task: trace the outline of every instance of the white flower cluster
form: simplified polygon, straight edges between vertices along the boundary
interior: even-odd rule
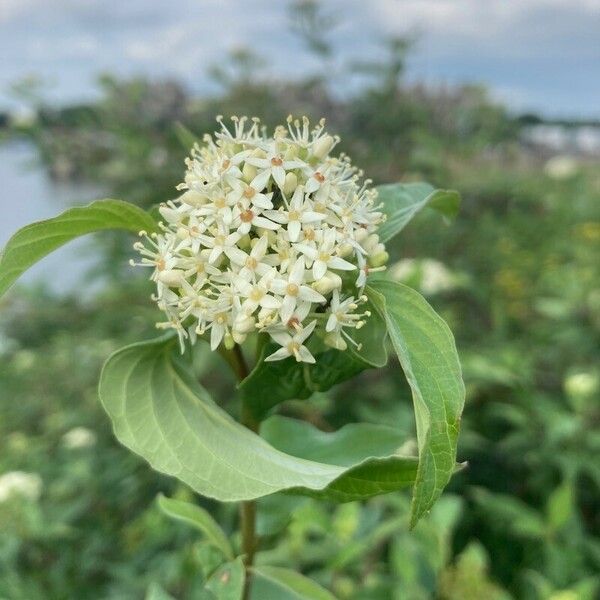
[[[42,490],[42,482],[41,478],[38,474],[18,471],[7,472],[0,476],[0,503],[4,502],[14,497],[20,497],[35,501],[39,498]]]
[[[317,335],[328,346],[343,350],[353,341],[348,331],[362,326],[369,311],[357,312],[358,306],[366,300],[363,291],[369,272],[383,269],[388,256],[375,231],[384,218],[375,203],[376,193],[344,154],[333,158],[329,154],[339,140],[325,133],[323,120],[312,130],[306,117],[300,122],[289,117],[287,127],[278,126],[270,138],[257,119],[234,118],[230,129],[218,118],[222,130],[193,148],[184,183],[178,186],[183,195],[159,207],[164,221],[159,234],[141,233],[145,240],[134,245],[143,257],[137,265],[151,266],[157,287],[156,300],[169,319],[157,326],[177,330],[183,348],[183,340],[209,332],[213,351],[223,342],[227,348],[242,343],[251,332],[266,332],[281,347],[265,360],[279,360],[293,355],[297,361],[316,361],[307,346],[308,338]]]
[[[69,449],[79,449],[93,446],[96,442],[96,434],[92,431],[84,427],[76,427],[66,432],[62,437],[63,446]]]

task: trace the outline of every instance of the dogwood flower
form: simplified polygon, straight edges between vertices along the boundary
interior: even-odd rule
[[[376,192],[345,155],[330,155],[339,139],[326,133],[323,120],[311,129],[308,119],[296,120],[288,118],[287,127],[278,126],[271,138],[258,120],[233,117],[230,127],[219,117],[220,131],[195,145],[186,163],[187,169],[178,197],[161,205],[160,232],[149,235],[141,231],[142,240],[134,246],[142,258],[132,264],[151,268],[157,292],[152,296],[167,318],[156,327],[176,330],[182,347],[207,334],[212,349],[242,344],[251,334],[267,336],[280,347],[267,357],[268,362],[292,357],[300,362],[315,362],[315,335],[328,346],[342,350],[354,341],[351,333],[368,322],[369,311],[357,312],[370,272],[382,269],[388,255],[376,234],[383,217],[376,203]]]
[[[306,244],[296,244],[295,247],[307,257],[312,263],[312,267],[314,279],[317,280],[323,277],[328,269],[337,270],[355,270],[357,266],[343,259],[336,255],[335,250],[337,239],[336,230],[332,228],[326,230],[323,235],[323,240],[318,245],[310,246]]]
[[[316,360],[307,347],[303,345],[305,341],[313,331],[316,325],[316,320],[313,320],[309,325],[301,329],[292,335],[284,331],[274,331],[270,334],[274,341],[281,345],[281,348],[265,358],[265,361],[274,361],[283,359],[292,356],[299,362],[315,363]]]
[[[266,158],[250,157],[247,160],[248,163],[261,169],[261,174],[263,177],[267,173],[271,176],[280,188],[284,187],[286,172],[306,166],[304,162],[297,160],[286,160],[278,153],[272,151]]]
[[[326,298],[309,286],[303,284],[305,277],[305,267],[304,260],[301,258],[296,261],[286,277],[275,279],[272,283],[272,287],[275,292],[283,297],[280,310],[281,319],[284,324],[290,319],[298,302],[319,303],[326,302]]]
[[[287,225],[287,231],[290,242],[296,242],[301,232],[302,224],[309,223],[313,223],[324,219],[326,215],[314,211],[310,201],[306,199],[303,186],[297,186],[287,209],[287,211],[283,206],[276,210],[265,211],[264,215],[277,223]]]

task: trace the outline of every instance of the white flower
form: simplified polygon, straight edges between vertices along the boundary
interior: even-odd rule
[[[298,168],[304,167],[306,164],[298,160],[285,160],[279,153],[270,153],[266,158],[250,157],[246,162],[261,169],[261,174],[263,177],[268,173],[275,181],[280,188],[283,188],[286,176],[286,172]]]
[[[228,197],[231,203],[237,203],[244,200],[249,202],[252,206],[261,209],[272,209],[273,205],[271,199],[274,193],[264,193],[264,190],[269,180],[270,173],[265,171],[258,174],[248,185],[241,179],[237,179],[229,176],[226,180],[231,187]]]
[[[281,319],[284,324],[288,322],[292,315],[298,302],[317,303],[325,302],[327,299],[315,290],[308,286],[303,284],[305,277],[305,266],[304,261],[301,257],[293,265],[286,278],[281,278],[275,279],[272,283],[272,287],[275,293],[282,295],[283,299],[280,310]]]
[[[232,226],[233,227],[237,228],[237,232],[242,235],[246,235],[251,231],[252,227],[272,230],[276,230],[280,228],[279,224],[262,216],[260,210],[255,207],[250,207],[240,202],[234,210],[234,216]]]
[[[316,319],[307,326],[301,329],[292,335],[286,332],[282,332],[274,331],[270,334],[274,341],[283,346],[278,350],[264,359],[267,361],[274,361],[283,359],[292,356],[299,362],[316,363],[315,359],[308,349],[303,345],[304,341],[308,338],[314,329],[316,324]]]
[[[225,252],[232,264],[240,268],[239,275],[248,280],[256,274],[260,275],[264,275],[267,271],[272,270],[270,266],[262,261],[265,257],[268,246],[268,237],[264,234],[252,248],[249,254],[237,247],[230,247],[225,249]]]
[[[0,476],[0,502],[4,502],[15,497],[21,497],[30,500],[36,501],[40,497],[42,489],[42,479],[37,473],[29,473],[21,471],[11,471]]]
[[[339,140],[324,131],[324,120],[311,130],[308,119],[287,121],[287,127],[278,126],[270,138],[257,119],[233,118],[233,127],[227,127],[219,116],[221,130],[193,148],[179,197],[160,206],[161,232],[143,236],[146,242],[134,245],[142,256],[137,265],[151,267],[156,289],[154,299],[167,318],[156,327],[176,330],[183,351],[185,341],[208,334],[212,348],[242,343],[253,332],[268,336],[282,347],[269,357],[269,361],[290,357],[310,363],[316,360],[303,342],[315,334],[332,347],[342,349],[353,341],[348,332],[361,326],[368,314],[355,312],[363,297],[355,300],[351,292],[356,278],[341,277],[344,272],[358,270],[359,287],[365,286],[370,270],[381,270],[387,256],[375,233],[384,217],[376,205],[376,193],[346,156],[334,157],[329,154]]]
[[[275,222],[287,225],[287,230],[289,239],[292,243],[297,241],[301,231],[302,224],[307,223],[313,223],[324,219],[326,215],[314,211],[312,206],[309,200],[307,200],[302,186],[298,186],[295,190],[292,198],[286,211],[283,206],[278,210],[265,211],[265,215]]]
[[[349,328],[360,329],[365,323],[364,318],[370,316],[370,312],[366,311],[361,314],[355,312],[360,302],[365,302],[367,298],[363,296],[357,300],[352,296],[342,300],[338,289],[333,289],[332,298],[327,312],[328,316],[325,327],[326,332],[325,341],[328,345],[341,350],[345,350],[347,346],[346,340],[349,341],[359,349],[360,347],[343,328]]]
[[[312,267],[314,279],[317,280],[323,277],[328,269],[337,270],[352,270],[357,269],[355,265],[343,259],[336,255],[334,249],[336,245],[336,230],[332,228],[325,230],[322,241],[319,245],[311,246],[304,244],[296,244],[295,248],[309,258],[312,263]]]
[[[208,259],[209,264],[214,263],[221,255],[224,252],[230,248],[235,247],[242,236],[237,232],[229,234],[223,223],[221,224],[216,232],[214,232],[214,236],[210,235],[201,236],[201,240],[206,247],[212,249]]]
[[[275,275],[275,270],[272,269],[263,275],[261,279],[253,284],[249,283],[243,276],[239,275],[233,277],[233,282],[236,288],[244,299],[245,299],[241,306],[241,310],[246,316],[250,316],[255,312],[258,307],[269,309],[279,309],[282,303],[279,299],[270,294],[272,285]]]
[[[210,341],[211,349],[216,350],[221,343],[225,335],[228,333],[233,321],[232,313],[230,312],[229,307],[222,307],[216,309],[212,317],[210,325],[208,325],[206,329],[210,329],[211,333]],[[199,331],[198,333],[203,333],[203,331]]]
[[[96,442],[96,434],[92,431],[84,427],[76,427],[66,432],[62,437],[62,442],[65,447],[71,449],[78,449],[93,446]]]

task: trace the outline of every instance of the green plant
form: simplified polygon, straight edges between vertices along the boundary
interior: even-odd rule
[[[418,211],[429,206],[452,218],[458,209],[459,194],[422,184],[382,185],[378,195],[363,183],[346,158],[329,157],[337,140],[325,133],[322,124],[310,131],[307,123],[289,121],[289,131],[277,127],[273,139],[259,132],[257,121],[245,130],[245,119],[234,119],[233,134],[226,128],[202,147],[194,146],[181,197],[160,206],[158,215],[117,200],[100,200],[19,230],[9,241],[0,258],[0,293],[4,293],[29,266],[61,245],[81,235],[109,228],[141,233],[146,241],[135,246],[142,256],[140,264],[152,267],[158,305],[168,318],[158,326],[178,333],[127,346],[107,359],[100,378],[99,395],[119,441],[159,471],[175,477],[203,496],[240,505],[240,544],[233,543],[208,512],[195,505],[164,498],[159,501],[165,513],[198,527],[220,555],[208,572],[203,592],[207,598],[280,597],[286,590],[310,598],[328,598],[330,593],[298,573],[253,562],[259,546],[256,530],[256,499],[281,493],[309,496],[339,502],[357,501],[412,485],[411,526],[429,511],[456,469],[456,446],[465,390],[454,342],[448,327],[418,292],[381,275],[388,257],[383,244],[398,234]],[[277,404],[323,391],[367,369],[380,368],[387,363],[387,337],[396,353],[413,394],[418,449],[413,456],[396,429],[364,423],[348,424],[332,434],[319,431],[309,423],[270,414]],[[232,409],[238,420],[214,402],[196,378],[194,355],[199,351],[195,340],[205,341],[227,361],[238,379],[239,401]],[[161,597],[157,587],[149,592],[150,597]],[[254,353],[252,370],[247,358]]]

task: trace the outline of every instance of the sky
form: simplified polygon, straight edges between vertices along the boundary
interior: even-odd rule
[[[302,42],[289,31],[288,0],[73,0],[0,0],[0,106],[14,106],[9,85],[28,75],[40,75],[46,83],[46,96],[62,104],[89,98],[97,94],[96,77],[103,71],[125,76],[144,74],[154,77],[179,77],[193,92],[204,92],[212,86],[206,74],[208,67],[223,61],[231,49],[244,46],[252,49],[266,60],[273,76],[299,77],[315,68],[314,60],[303,50]],[[408,63],[408,78],[432,84],[482,83],[489,86],[494,97],[506,102],[514,111],[537,111],[549,117],[600,118],[600,0],[323,0],[324,11],[335,16],[338,23],[331,33],[331,41],[340,56],[347,60],[378,60],[384,36],[415,32],[419,39]]]

